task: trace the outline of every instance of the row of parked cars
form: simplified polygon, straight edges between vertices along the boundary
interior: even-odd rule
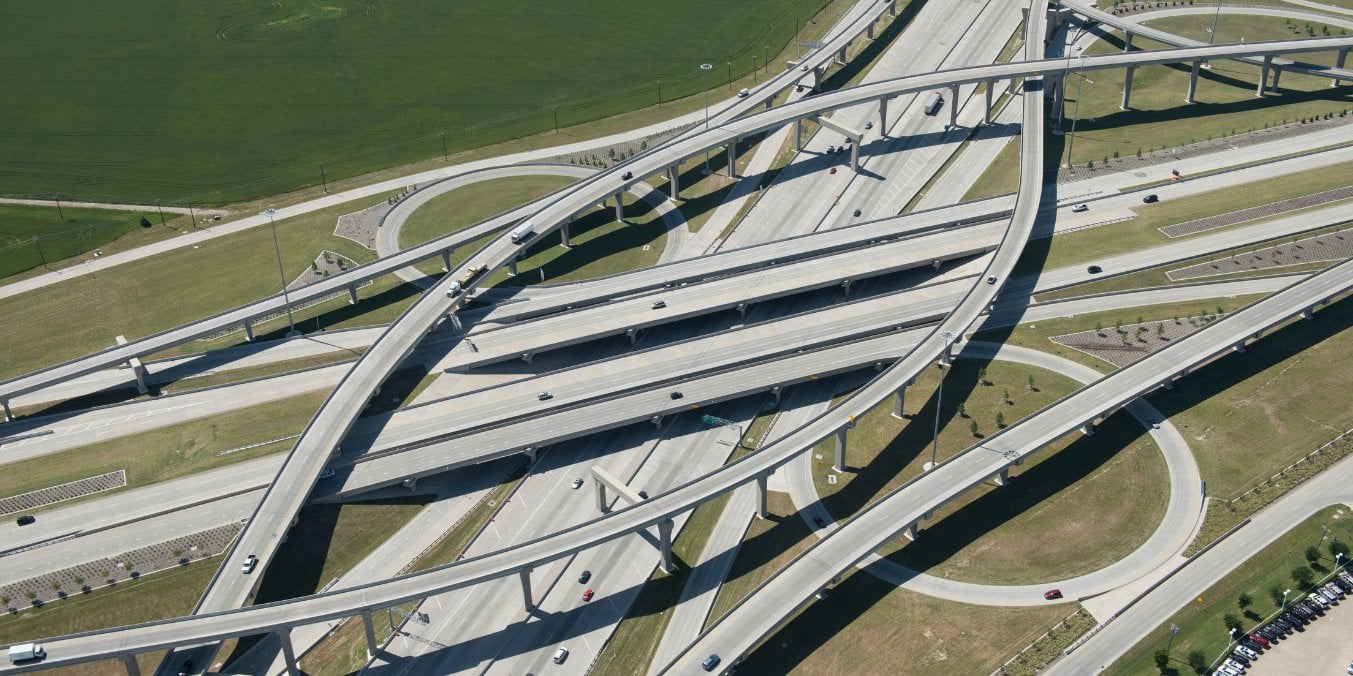
[[[1304,625],[1320,617],[1328,607],[1338,604],[1348,592],[1353,592],[1353,574],[1342,568],[1329,583],[1315,589],[1304,597],[1288,604],[1287,609],[1268,624],[1239,639],[1231,655],[1215,671],[1230,676],[1240,676],[1270,646],[1295,631],[1304,631]],[[1349,672],[1353,673],[1352,664]]]

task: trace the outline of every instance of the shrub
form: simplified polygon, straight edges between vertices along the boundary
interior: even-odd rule
[[[1301,588],[1309,587],[1312,583],[1314,578],[1314,572],[1307,566],[1296,566],[1290,571],[1290,575],[1293,580]]]

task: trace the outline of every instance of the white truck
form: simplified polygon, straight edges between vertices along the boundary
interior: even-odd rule
[[[8,650],[9,661],[14,664],[24,661],[44,658],[46,654],[41,645],[32,642],[28,643],[10,646]]]
[[[511,241],[514,243],[520,243],[533,233],[533,223],[528,221],[516,227],[511,233]]]
[[[932,116],[936,114],[943,102],[943,95],[938,91],[933,91],[928,94],[923,107],[923,113],[928,116]]]

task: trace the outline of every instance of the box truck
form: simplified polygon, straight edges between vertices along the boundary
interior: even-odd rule
[[[511,233],[511,241],[514,243],[520,243],[533,233],[533,223],[529,221],[516,227]]]
[[[45,658],[45,652],[41,645],[32,642],[9,647],[8,653],[11,663],[17,663],[29,660]]]

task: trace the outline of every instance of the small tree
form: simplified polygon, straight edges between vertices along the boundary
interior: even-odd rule
[[[1097,321],[1095,326],[1095,330],[1098,335],[1103,336],[1103,326],[1101,321]]]
[[[1349,558],[1350,548],[1346,543],[1336,539],[1331,541],[1328,546],[1329,553],[1337,559],[1341,559],[1341,563],[1347,563]]]
[[[172,553],[174,557],[178,558],[181,557],[184,551],[182,548],[175,548]]]
[[[970,422],[970,432],[973,437],[979,437],[978,425],[975,420]]]
[[[1242,609],[1249,607],[1253,601],[1252,597],[1247,593],[1242,592],[1239,596],[1237,600],[1238,606]]]
[[[26,598],[31,601],[35,599],[37,595],[36,594],[36,593],[32,591],[29,591],[25,593]]]
[[[1162,322],[1158,322],[1156,325],[1156,331],[1158,338],[1163,338],[1165,331],[1164,326]]]
[[[967,418],[968,416],[966,412],[964,403],[960,402],[957,406],[957,414],[962,418]]]
[[[983,386],[990,385],[986,378],[987,370],[985,366],[979,366],[977,372],[978,383]]]
[[[11,599],[7,596],[0,596],[0,606],[5,606],[7,607]]]
[[[1005,425],[1005,420],[1002,412],[997,412],[995,419],[996,425],[999,429],[1004,429]]]
[[[1242,628],[1242,623],[1240,617],[1233,613],[1226,613],[1223,618],[1224,626],[1230,630],[1237,632]]]
[[[1187,656],[1187,662],[1190,667],[1200,674],[1204,673],[1208,666],[1206,655],[1200,650],[1190,650]]]
[[[1155,664],[1158,669],[1163,670],[1168,666],[1170,657],[1168,651],[1164,649],[1158,649],[1153,653],[1153,657]]]
[[[1281,607],[1284,602],[1284,589],[1279,585],[1274,584],[1268,587],[1267,592],[1272,602],[1275,607]]]
[[[1006,404],[1012,404],[1013,402],[1010,396],[1009,389],[1003,389],[1003,395],[1002,402]]]
[[[1122,324],[1121,320],[1115,319],[1115,329],[1118,334],[1123,334],[1126,332],[1122,328]]]
[[[1290,575],[1294,582],[1301,588],[1307,588],[1312,584],[1314,577],[1313,571],[1307,566],[1296,566],[1290,571]]]
[[[86,580],[81,576],[76,575],[73,580],[77,586],[83,586]]]
[[[1307,561],[1314,564],[1314,563],[1318,562],[1321,556],[1319,549],[1315,546],[1309,546],[1304,550],[1304,555]]]
[[[1030,391],[1037,391],[1035,384],[1034,376],[1032,374],[1028,374],[1027,379],[1027,389]]]
[[[51,589],[55,591],[59,591],[62,586],[61,582],[57,580],[53,580],[50,584]]]

